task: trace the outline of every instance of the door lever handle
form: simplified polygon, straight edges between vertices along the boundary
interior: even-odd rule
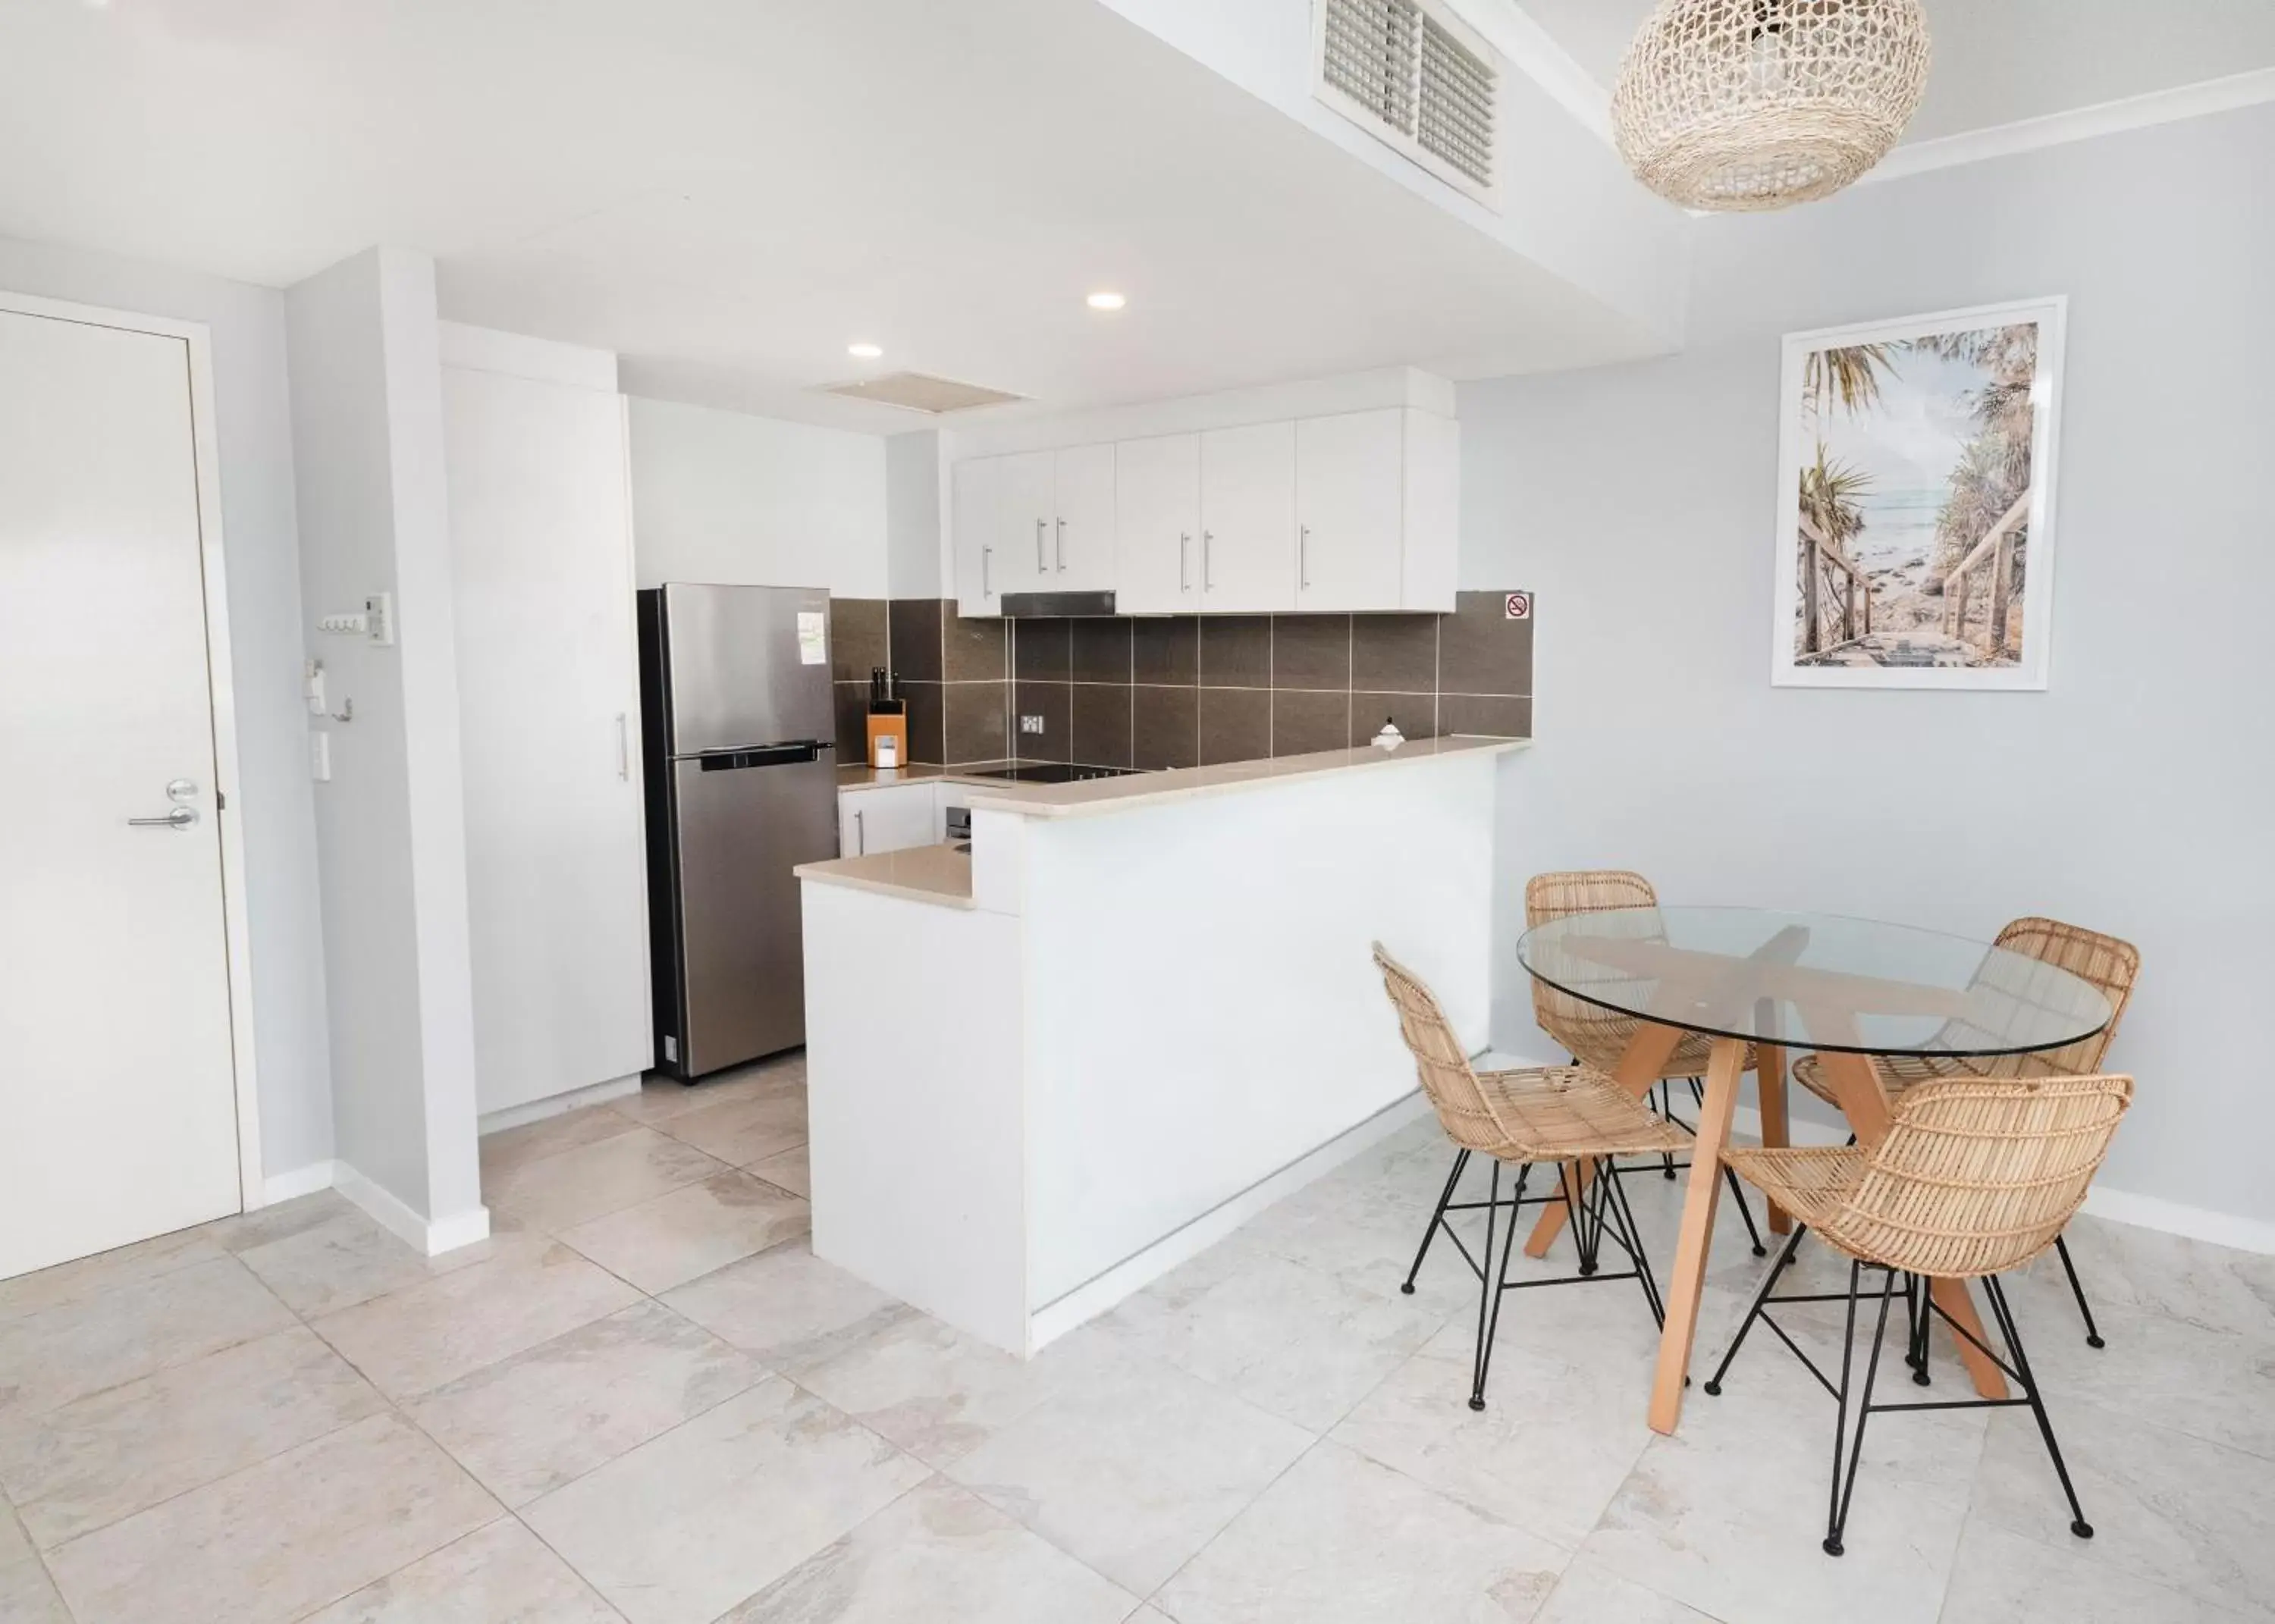
[[[131,818],[125,821],[132,827],[170,827],[177,829],[187,829],[197,821],[198,814],[194,808],[181,804],[164,816],[144,818]]]

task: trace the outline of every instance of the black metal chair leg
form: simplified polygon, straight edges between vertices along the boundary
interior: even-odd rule
[[[1631,1206],[1615,1172],[1612,1171],[1610,1159],[1606,1158],[1601,1176],[1609,1178],[1615,1220],[1657,1325],[1663,1331],[1665,1321],[1665,1310]]]
[[[1852,1260],[1847,1302],[1840,1377],[1836,1391],[1836,1427],[1833,1447],[1833,1471],[1828,1512],[1828,1532],[1821,1546],[1829,1555],[1840,1556],[1843,1548],[1840,1538],[1841,1499],[1840,1495],[1842,1461],[1846,1439],[1848,1391],[1852,1363],[1857,1287],[1862,1265]]]
[[[1668,1096],[1668,1082],[1663,1078],[1659,1083],[1660,1115],[1667,1120],[1672,1121],[1671,1102]],[[1670,1182],[1675,1180],[1676,1171],[1674,1161],[1671,1152],[1663,1152],[1662,1156],[1663,1178]]]
[[[1478,1345],[1473,1357],[1473,1391],[1469,1406],[1474,1410],[1484,1409],[1483,1392],[1485,1379],[1485,1362],[1489,1348],[1487,1332],[1489,1311],[1497,1310],[1499,1295],[1493,1269],[1493,1252],[1498,1209],[1498,1191],[1500,1167],[1498,1158],[1493,1161],[1487,1205],[1487,1227],[1483,1254],[1478,1317]],[[1511,1227],[1513,1232],[1519,1213],[1513,1211]]]
[[[1923,1276],[1908,1276],[1906,1300],[1909,1331],[1907,1363],[1912,1369],[1914,1384],[1924,1386],[1930,1385],[1929,1364],[1929,1334],[1932,1318],[1928,1302],[1928,1283]]]
[[[1843,1553],[1842,1536],[1861,1463],[1862,1448],[1871,1409],[1871,1397],[1888,1320],[1895,1275],[1893,1271],[1886,1273],[1871,1356],[1867,1364],[1855,1433],[1850,1444],[1845,1489],[1841,1480],[1840,1436],[1836,1433],[1834,1457],[1833,1512],[1824,1549],[1833,1557]],[[1852,1262],[1848,1312],[1849,1336],[1853,1340],[1856,1299],[1862,1265]],[[1849,1374],[1848,1348],[1844,1345],[1841,1409],[1845,1411]]]
[[[1449,1175],[1408,1275],[1400,1290],[1406,1295],[1413,1295],[1416,1289],[1415,1282],[1471,1155],[1470,1149],[1462,1148],[1458,1150]]]
[[[2066,1236],[2057,1235],[2056,1250],[2086,1328],[2088,1345],[2097,1349],[2104,1348],[2105,1344],[2098,1331],[2086,1295],[2067,1246]]]
[[[1995,1276],[1984,1276],[1983,1283],[2000,1333],[2007,1343],[2029,1406],[2073,1513],[2072,1533],[2079,1538],[2092,1538],[2094,1531],[2085,1517],[2052,1429],[2003,1288]]]
[[[1491,1243],[1492,1212],[1488,1218],[1489,1233],[1484,1258],[1486,1275],[1484,1289],[1492,1307],[1483,1321],[1474,1388],[1469,1405],[1474,1411],[1485,1409],[1484,1393],[1497,1333],[1499,1312],[1508,1278],[1508,1267],[1516,1243],[1522,1208],[1513,1207],[1498,1268],[1493,1265]],[[1497,1188],[1499,1163],[1496,1159],[1495,1169]]]
[[[1756,1319],[1761,1316],[1776,1282],[1791,1261],[1800,1243],[1808,1232],[1806,1225],[1796,1222],[1793,1232],[1776,1260],[1767,1271],[1758,1291],[1730,1345],[1712,1377],[1704,1385],[1704,1392],[1710,1395],[1719,1396],[1722,1380]]]
[[[1758,1258],[1766,1256],[1766,1249],[1735,1170],[1725,1164],[1722,1171],[1749,1233],[1753,1255]]]

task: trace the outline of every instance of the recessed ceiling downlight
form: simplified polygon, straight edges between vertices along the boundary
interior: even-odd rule
[[[873,359],[881,358],[883,352],[881,346],[872,342],[854,342],[848,345],[848,354],[857,359]]]
[[[1117,291],[1101,291],[1088,294],[1085,302],[1089,307],[1095,310],[1110,312],[1122,310],[1127,302],[1124,295]]]

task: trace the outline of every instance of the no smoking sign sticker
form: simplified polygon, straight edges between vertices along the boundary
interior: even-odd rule
[[[1532,610],[1532,600],[1530,592],[1510,592],[1505,595],[1505,618],[1512,621],[1529,620]]]

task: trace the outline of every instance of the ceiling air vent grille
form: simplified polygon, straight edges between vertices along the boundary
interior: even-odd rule
[[[899,372],[878,377],[823,387],[822,392],[937,414],[1015,402],[1024,398],[1014,394],[913,372]]]
[[[1316,95],[1322,101],[1440,178],[1492,207],[1499,208],[1496,102],[1501,72],[1496,54],[1447,9],[1445,0],[1315,0]]]

